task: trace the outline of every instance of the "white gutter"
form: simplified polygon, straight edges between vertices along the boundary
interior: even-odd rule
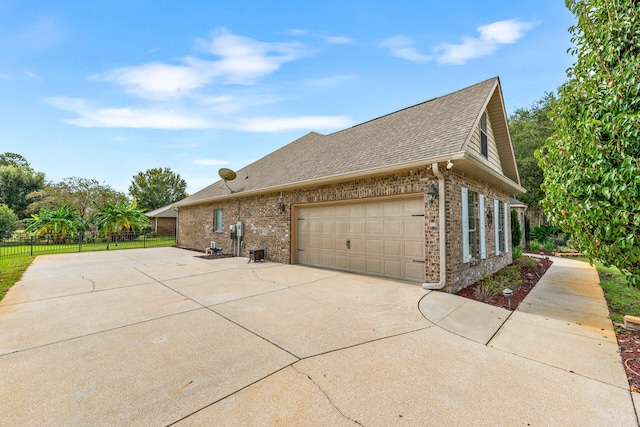
[[[434,174],[438,179],[439,188],[438,192],[439,208],[439,255],[440,261],[439,265],[440,273],[440,281],[436,283],[423,283],[423,289],[438,290],[444,288],[446,284],[446,251],[445,228],[445,204],[446,200],[445,193],[445,183],[444,178],[438,167],[438,162],[432,164],[432,169]]]

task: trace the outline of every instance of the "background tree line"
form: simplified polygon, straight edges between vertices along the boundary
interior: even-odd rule
[[[186,197],[186,181],[168,168],[153,168],[135,175],[129,188],[130,197],[97,180],[75,177],[66,178],[59,182],[46,182],[44,173],[35,171],[21,154],[6,152],[0,155],[0,238],[8,238],[21,222],[28,225],[27,231],[34,231],[42,234],[73,233],[95,228],[113,232],[140,228],[148,221],[144,213],[172,203]]]

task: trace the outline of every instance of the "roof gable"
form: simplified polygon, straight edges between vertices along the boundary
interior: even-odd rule
[[[463,153],[483,111],[489,106],[490,119],[500,123],[496,140],[501,140],[500,158],[504,159],[511,144],[507,128],[505,134],[506,118],[499,89],[499,79],[495,77],[458,91],[392,113],[328,135],[312,132],[286,145],[238,171],[236,180],[229,183],[235,194],[273,191],[335,179],[364,176],[392,168],[400,169],[419,164],[426,165],[437,159]],[[220,180],[176,204],[176,206],[192,204],[230,195],[224,181]],[[517,170],[513,171],[507,167],[508,177],[517,180]]]

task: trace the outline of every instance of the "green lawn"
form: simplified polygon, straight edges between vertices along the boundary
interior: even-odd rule
[[[623,323],[623,319],[624,315],[640,316],[640,289],[630,286],[627,282],[623,274],[615,267],[605,267],[601,262],[596,262],[596,267],[598,271],[605,297],[610,308],[611,319],[617,323]]]
[[[11,257],[0,259],[0,300],[2,300],[7,292],[21,277],[24,272],[33,261],[34,257],[26,256],[20,257]]]

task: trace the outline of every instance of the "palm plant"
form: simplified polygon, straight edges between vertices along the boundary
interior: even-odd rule
[[[136,198],[132,201],[127,203],[122,201],[108,205],[101,209],[93,218],[93,223],[100,229],[108,233],[118,233],[142,229],[148,222],[148,217],[138,208]]]
[[[77,213],[68,206],[62,205],[55,211],[45,207],[41,207],[39,214],[32,214],[30,218],[23,220],[24,222],[29,224],[24,231],[28,232],[32,232],[39,236],[48,235],[72,235],[76,233],[84,231],[86,228],[84,223]]]

